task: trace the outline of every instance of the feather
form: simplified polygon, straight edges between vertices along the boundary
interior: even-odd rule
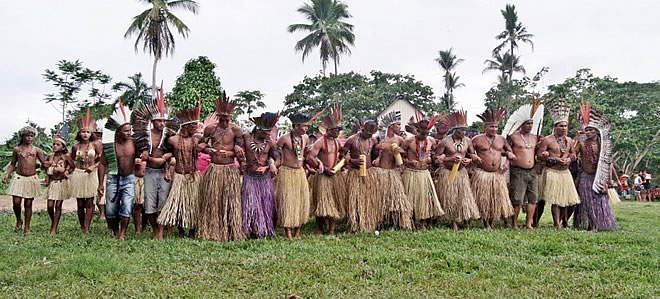
[[[569,121],[570,109],[566,105],[565,100],[558,98],[554,98],[546,103],[546,108],[550,113],[553,120],[553,125],[563,121],[567,122]]]
[[[540,132],[542,127],[543,120],[544,106],[543,104],[539,104],[538,106],[534,107],[535,103],[531,104],[527,104],[520,107],[514,112],[510,115],[502,131],[502,136],[509,136],[516,132],[524,122],[532,118],[533,122],[532,132]],[[534,114],[531,113],[534,111]]]
[[[232,115],[234,110],[238,103],[234,100],[230,101],[225,92],[223,91],[221,95],[214,101],[214,105],[218,116],[223,115]],[[201,103],[201,95],[198,93],[199,102]],[[200,107],[201,109],[201,105],[200,103]]]
[[[591,108],[589,104],[586,106],[590,113],[587,118],[590,121],[585,125],[597,129],[600,135],[600,148],[599,159],[597,167],[596,174],[592,188],[593,192],[601,193],[607,190],[610,174],[610,167],[612,160],[612,152],[613,144],[610,133],[610,125],[608,120],[602,113]]]
[[[76,122],[77,128],[78,126],[78,130],[82,130],[85,129],[91,131],[89,132],[93,132],[97,129],[95,123],[93,119],[91,119],[91,111],[90,107],[87,107],[86,111],[85,116],[84,116]]]
[[[255,124],[257,129],[262,130],[270,130],[274,127],[275,127],[281,115],[281,112],[275,113],[268,112],[264,112],[258,117],[256,117],[250,118],[250,122],[251,121]]]
[[[379,134],[381,139],[384,139],[386,135],[387,131],[387,130],[392,124],[397,123],[401,123],[401,113],[399,110],[395,110],[388,113],[384,115],[383,116],[380,120],[379,125],[380,130]]]

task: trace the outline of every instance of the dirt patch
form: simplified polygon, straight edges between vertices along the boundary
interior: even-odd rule
[[[3,211],[7,210],[11,211],[13,204],[12,200],[12,196],[8,195],[0,195],[0,211]],[[37,197],[33,202],[33,211],[47,210],[47,201],[42,197]],[[76,211],[77,207],[77,203],[75,199],[70,199],[64,201],[62,206],[63,212],[69,212]]]

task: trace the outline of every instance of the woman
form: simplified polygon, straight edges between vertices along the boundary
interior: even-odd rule
[[[77,141],[72,148],[71,157],[74,162],[76,168],[70,177],[71,191],[71,196],[77,198],[77,208],[78,218],[82,232],[86,234],[89,233],[91,222],[94,215],[94,199],[99,185],[97,169],[102,151],[101,144],[97,142],[95,136],[92,134],[95,130],[96,124],[90,117],[90,111],[88,107],[86,116],[78,121],[77,124],[79,130],[75,139]]]

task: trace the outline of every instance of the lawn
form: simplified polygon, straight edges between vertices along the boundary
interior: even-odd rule
[[[269,239],[224,243],[176,238],[172,233],[166,241],[153,241],[147,236],[136,236],[131,232],[125,242],[111,239],[103,223],[95,221],[91,236],[80,235],[74,214],[64,215],[58,236],[47,235],[49,220],[45,211],[33,216],[32,235],[13,234],[14,218],[10,212],[0,212],[0,297],[238,297],[283,298],[296,295],[304,298],[353,297],[392,298],[457,297],[634,297],[647,298],[660,296],[660,203],[623,202],[613,208],[622,230],[605,233],[594,233],[569,229],[558,231],[552,230],[547,208],[540,229],[534,231],[484,230],[480,226],[455,233],[442,224],[423,232],[383,231],[378,237],[374,234],[340,234],[335,238],[313,234],[314,222],[308,225],[302,240],[289,241],[281,237]]]

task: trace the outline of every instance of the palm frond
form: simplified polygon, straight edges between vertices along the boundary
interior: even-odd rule
[[[170,8],[182,8],[193,13],[193,14],[197,14],[199,10],[199,5],[197,2],[190,0],[176,0],[174,1],[170,1],[166,3],[167,7]]]

